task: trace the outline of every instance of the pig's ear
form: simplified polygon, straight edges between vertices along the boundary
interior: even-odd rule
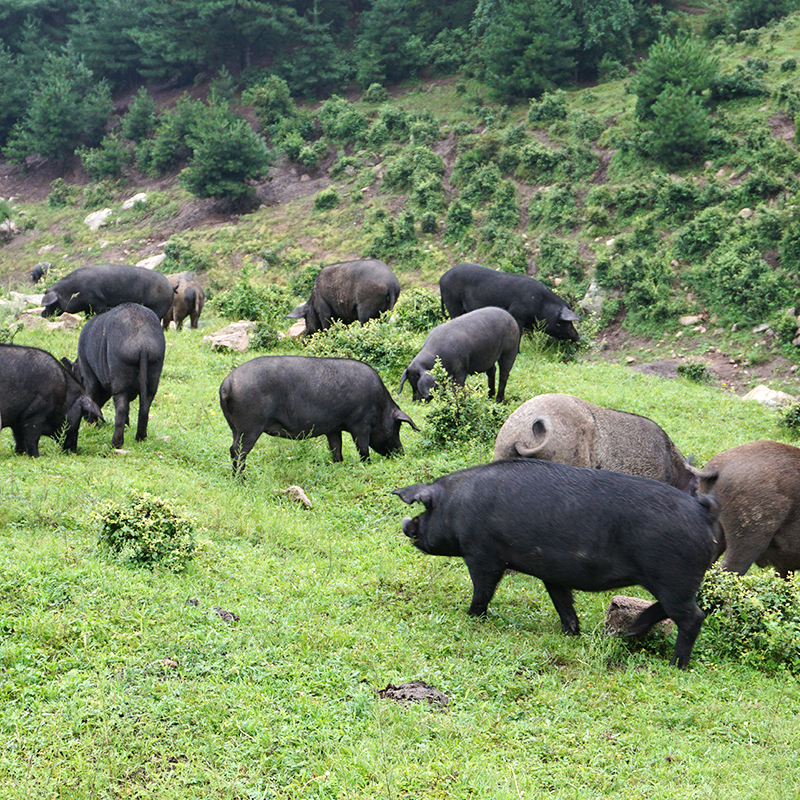
[[[435,502],[439,497],[441,493],[441,487],[434,484],[429,484],[424,483],[393,490],[392,494],[398,495],[402,500],[408,504],[412,504],[416,502],[420,502],[424,505],[426,509],[430,510]]]
[[[562,321],[580,321],[581,319],[573,310],[568,307],[564,306],[560,310],[559,316]]]
[[[294,319],[298,319],[305,318],[308,307],[308,303],[304,303],[304,304],[296,308],[287,314],[287,318]]]

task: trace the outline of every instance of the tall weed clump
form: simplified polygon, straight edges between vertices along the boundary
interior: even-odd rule
[[[284,319],[295,306],[293,290],[280,285],[257,286],[251,285],[251,267],[247,265],[243,268],[238,280],[231,289],[221,292],[214,296],[209,304],[223,316],[235,320],[247,320],[272,322],[276,324]]]
[[[127,503],[108,502],[95,512],[97,520],[100,524],[99,543],[106,548],[117,562],[122,564],[152,568],[159,566],[174,572],[182,572],[191,560],[196,550],[194,525],[190,518],[175,510],[167,500],[145,493],[130,492]]]
[[[732,572],[724,572],[718,564],[707,572],[698,594],[698,603],[707,615],[702,631],[702,647],[705,652],[719,653],[757,669],[770,673],[786,670],[795,674],[800,673],[800,587],[795,576],[786,581],[771,570],[753,570],[742,576]]]

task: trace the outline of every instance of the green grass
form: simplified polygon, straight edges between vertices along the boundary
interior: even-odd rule
[[[218,407],[217,387],[229,370],[255,354],[219,354],[201,345],[203,331],[168,332],[167,359],[146,442],[137,444],[128,430],[124,455],[110,452],[111,427],[82,426],[78,455],[63,454],[47,439],[38,460],[14,455],[10,433],[0,434],[0,697],[0,798],[254,798],[479,798],[642,798],[789,798],[800,778],[796,757],[800,691],[793,676],[766,676],[720,657],[698,641],[691,670],[683,673],[667,666],[672,642],[657,639],[633,645],[606,638],[600,629],[609,594],[577,594],[583,636],[566,638],[540,581],[517,573],[503,579],[485,622],[465,615],[472,587],[461,559],[432,558],[414,550],[399,529],[406,509],[390,490],[492,458],[490,442],[433,450],[424,444],[427,407],[399,398],[423,432],[403,431],[406,456],[362,464],[346,436],[343,464],[332,464],[324,438],[294,442],[263,436],[250,455],[243,485],[230,478],[229,432]],[[509,412],[534,392],[561,391],[655,418],[699,464],[725,448],[757,438],[783,439],[775,413],[689,380],[662,381],[592,358],[562,365],[527,339],[509,382]],[[195,519],[199,552],[184,574],[121,567],[100,550],[92,510],[105,500],[123,501],[131,489],[164,497]],[[424,680],[449,695],[449,709],[399,705],[377,698],[376,689],[414,679]],[[15,340],[73,356],[76,333],[24,331]],[[293,504],[280,490],[299,483],[314,502],[311,510]],[[240,622],[225,623],[214,606],[238,613]],[[206,329],[222,323],[208,314]],[[484,376],[469,381],[484,391]]]

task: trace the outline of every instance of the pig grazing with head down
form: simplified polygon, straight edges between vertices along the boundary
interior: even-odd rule
[[[658,481],[601,470],[589,470],[536,460],[507,459],[458,471],[429,482],[394,490],[405,503],[422,503],[426,509],[418,517],[404,519],[401,527],[417,548],[428,554],[463,557],[474,585],[469,615],[484,615],[506,568],[541,578],[559,615],[564,633],[577,634],[579,627],[571,590],[600,591],[641,584],[657,601],[642,612],[627,633],[635,636],[670,616],[679,630],[671,664],[686,668],[704,617],[695,597],[705,572],[718,554],[720,534],[716,520],[716,504],[711,497],[694,498]]]
[[[173,301],[174,290],[168,279],[159,273],[140,267],[118,264],[105,264],[80,267],[55,283],[42,297],[42,316],[49,317],[67,312],[72,313],[85,312],[91,314],[100,314],[111,308],[127,303],[137,303],[153,310],[160,320],[167,313]]]
[[[62,435],[63,450],[76,451],[80,419],[102,419],[100,408],[86,395],[83,388],[71,372],[51,354],[37,348],[0,343],[0,427],[11,428],[14,438],[16,452],[39,457],[39,437],[48,436],[58,440]]]
[[[499,271],[471,263],[462,263],[453,267],[442,275],[439,282],[442,304],[452,319],[481,307],[496,306],[507,310],[516,320],[521,333],[541,326],[546,333],[557,339],[579,341],[580,337],[573,324],[580,319],[565,301],[540,282],[527,276]]]
[[[430,372],[438,357],[455,384],[463,386],[468,375],[486,371],[489,388],[489,397],[494,396],[496,365],[499,366],[499,382],[497,390],[497,402],[502,402],[508,377],[519,350],[520,334],[515,320],[508,312],[496,307],[485,307],[436,326],[428,335],[421,350],[401,376],[400,392],[407,378],[412,387],[414,400],[428,400],[436,379]]]
[[[725,554],[721,565],[724,570],[745,574],[754,561],[759,567],[771,566],[785,579],[791,571],[800,570],[800,449],[783,443],[761,440],[734,447],[712,458],[699,474],[701,492],[714,492],[720,506],[720,522],[723,530]]]
[[[662,428],[647,417],[594,405],[580,398],[564,394],[542,394],[527,401],[511,414],[498,433],[494,449],[494,460],[515,457],[540,459],[579,467],[603,469],[660,480],[691,494],[697,491],[697,472],[687,461]]]
[[[315,280],[309,300],[288,314],[289,318],[304,319],[306,324],[305,335],[329,328],[334,321],[339,320],[346,325],[358,321],[363,324],[394,307],[400,292],[400,284],[393,272],[384,262],[374,259],[364,259],[333,264],[322,269]]]
[[[101,407],[112,397],[115,405],[115,424],[111,447],[119,448],[123,446],[125,425],[129,422],[129,402],[139,396],[139,407],[136,442],[146,439],[150,409],[158,387],[163,366],[166,344],[160,320],[153,311],[138,304],[128,303],[116,307],[87,321],[81,331],[78,343],[78,357],[73,369],[85,387],[88,395]]]
[[[221,408],[234,436],[230,450],[235,477],[243,473],[246,457],[262,433],[294,440],[325,435],[335,462],[342,461],[342,432],[348,432],[352,436],[362,460],[368,460],[370,448],[385,456],[402,452],[399,427],[405,422],[418,431],[417,426],[395,403],[375,370],[364,362],[351,359],[295,356],[265,356],[250,360],[235,369],[223,380],[219,390]]]

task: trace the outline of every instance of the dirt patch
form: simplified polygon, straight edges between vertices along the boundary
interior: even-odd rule
[[[389,699],[406,705],[414,703],[426,702],[443,710],[449,705],[450,700],[446,695],[434,687],[422,681],[416,680],[404,684],[396,685],[389,683],[386,688],[378,691],[378,696],[383,699]]]

